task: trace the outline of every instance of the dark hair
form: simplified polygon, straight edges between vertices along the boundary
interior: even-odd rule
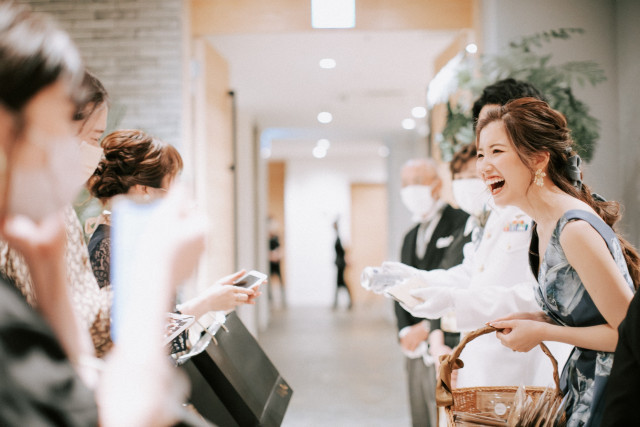
[[[475,101],[472,110],[474,127],[475,129],[481,109],[486,105],[495,104],[502,106],[515,99],[527,97],[532,97],[541,100],[546,101],[541,93],[530,83],[511,78],[507,78],[485,87],[480,97]]]
[[[70,81],[72,100],[77,103],[82,101],[81,92],[78,88],[82,77],[83,68],[79,53],[67,34],[56,26],[53,21],[46,16],[31,12],[27,7],[10,2],[0,2],[0,102],[5,108],[17,112],[21,110],[36,93],[64,77]]]
[[[477,154],[477,149],[475,143],[471,143],[461,147],[454,155],[450,163],[450,170],[453,178],[456,174],[460,172],[464,166],[466,164],[471,160],[476,158]]]
[[[74,121],[85,121],[99,108],[103,105],[109,105],[109,97],[107,92],[100,80],[95,75],[89,71],[85,69],[83,80],[81,85],[84,96],[83,102],[77,105],[77,108],[73,118]]]
[[[491,109],[483,119],[478,122],[476,140],[485,126],[494,121],[502,121],[507,135],[520,159],[530,171],[532,183],[534,176],[533,164],[538,154],[545,152],[550,155],[546,173],[553,183],[564,192],[588,204],[612,229],[622,216],[619,202],[605,200],[594,196],[588,186],[582,183],[577,188],[574,184],[574,178],[571,174],[569,160],[577,153],[572,149],[573,141],[564,115],[550,107],[546,102],[533,98],[522,98],[510,102],[504,106]],[[640,283],[640,257],[636,249],[620,235],[616,233],[622,247],[632,280],[636,289]]]
[[[175,147],[151,136],[140,130],[119,130],[111,133],[104,138],[102,142],[104,156],[94,173],[88,180],[88,187],[91,194],[104,202],[114,196],[127,193],[132,186],[142,185],[160,189],[165,176],[175,177],[183,168],[183,160]]]

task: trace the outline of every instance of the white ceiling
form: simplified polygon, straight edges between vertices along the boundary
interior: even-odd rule
[[[317,30],[303,33],[230,35],[212,36],[207,38],[213,46],[229,63],[231,89],[235,91],[237,104],[243,115],[253,117],[262,130],[275,128],[271,135],[273,142],[273,157],[287,157],[299,145],[308,154],[318,138],[330,138],[333,150],[336,146],[358,148],[358,153],[367,143],[376,154],[381,141],[388,140],[400,133],[425,131],[424,125],[412,131],[402,130],[401,121],[411,116],[411,109],[416,106],[425,106],[426,87],[434,74],[434,59],[456,38],[456,31],[383,31],[375,32],[351,30]],[[321,110],[333,113],[333,123],[320,125],[316,117]],[[334,69],[321,69],[318,64],[321,58],[334,58],[338,64]],[[284,139],[286,144],[275,144]]]

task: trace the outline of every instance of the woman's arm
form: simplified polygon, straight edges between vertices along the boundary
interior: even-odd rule
[[[192,315],[198,318],[210,311],[229,311],[235,309],[237,305],[246,304],[255,304],[255,298],[260,294],[257,287],[250,289],[237,286],[233,286],[233,282],[243,276],[246,271],[242,270],[218,280],[215,284],[211,286],[203,293],[177,306],[177,309],[184,314]]]
[[[502,330],[496,334],[504,345],[517,351],[527,351],[542,341],[558,341],[584,348],[600,351],[614,352],[618,339],[617,328],[623,319],[633,296],[633,292],[620,272],[605,242],[596,230],[584,221],[575,221],[566,225],[560,238],[560,243],[571,266],[575,269],[591,298],[599,311],[606,320],[607,324],[585,327],[567,327],[534,320],[517,319],[492,321],[490,325]]]
[[[621,273],[606,244],[598,232],[585,221],[573,221],[566,225],[560,237],[560,243],[570,264],[577,272],[592,300],[611,328],[616,329],[624,318],[633,295],[632,291]]]
[[[598,351],[614,352],[617,342],[617,331],[606,324],[587,327],[569,327],[552,324],[542,321],[523,319],[513,319],[509,320],[493,321],[488,324],[500,330],[495,334],[504,345],[515,351],[527,352],[543,341],[552,341],[561,342],[580,347]]]

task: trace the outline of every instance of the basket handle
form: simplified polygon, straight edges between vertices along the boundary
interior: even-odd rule
[[[451,375],[453,370],[462,368],[464,364],[459,358],[460,353],[469,342],[480,336],[497,331],[497,329],[491,326],[487,326],[468,333],[450,354],[440,356],[440,364],[436,387],[436,400],[437,406],[448,407],[453,405],[453,399],[451,383]],[[557,395],[561,394],[559,382],[558,365],[556,360],[542,341],[539,345],[542,350],[549,358],[552,364],[553,370],[553,377],[556,388]]]

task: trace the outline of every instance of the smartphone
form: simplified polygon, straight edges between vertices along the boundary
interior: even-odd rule
[[[166,319],[164,337],[164,344],[167,345],[171,343],[174,339],[184,331],[190,327],[195,321],[195,317],[190,315],[184,315],[170,312],[166,314]]]
[[[233,282],[233,285],[247,288],[251,289],[257,286],[267,279],[267,275],[258,271],[252,270],[240,278]]]

